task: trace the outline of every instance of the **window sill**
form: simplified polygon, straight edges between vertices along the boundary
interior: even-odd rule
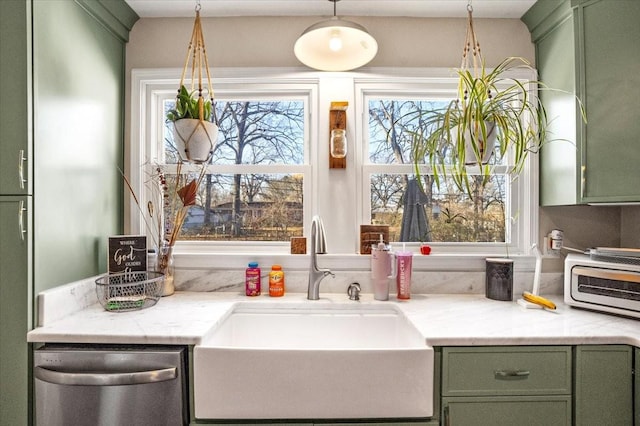
[[[280,264],[286,270],[308,270],[310,263],[310,255],[294,255],[284,252],[256,253],[228,252],[223,253],[184,251],[176,250],[174,254],[176,267],[188,269],[244,269],[250,261],[257,261],[262,268],[267,268],[274,264]],[[498,256],[474,253],[472,254],[437,254],[425,255],[415,254],[413,260],[413,269],[423,271],[485,271],[485,258]],[[320,254],[318,258],[319,267],[332,269],[334,271],[363,271],[370,270],[370,255],[350,254]],[[535,268],[535,257],[522,255],[509,256],[515,260],[515,271],[528,272],[533,272]]]

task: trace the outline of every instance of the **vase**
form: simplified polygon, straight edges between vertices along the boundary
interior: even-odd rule
[[[167,296],[171,295],[175,292],[174,281],[174,268],[173,247],[166,243],[161,246],[157,252],[156,267],[156,271],[164,274],[164,279],[162,296]]]
[[[201,121],[197,119],[185,119],[175,120],[173,131],[174,141],[179,154],[182,160],[186,162],[191,162],[199,164],[207,162],[210,158],[217,142],[218,134],[218,128],[216,124],[206,121]]]
[[[482,133],[477,123],[471,123],[474,126],[473,137],[471,129],[466,129],[464,133],[465,147],[465,165],[477,165],[479,161],[482,164],[487,164],[494,151],[498,130],[494,122],[485,121],[486,133],[487,140],[482,140]],[[474,142],[475,142],[477,153],[474,148]]]
[[[502,301],[513,301],[513,272],[514,264],[513,259],[507,258],[486,258],[486,288],[485,294],[487,298]]]

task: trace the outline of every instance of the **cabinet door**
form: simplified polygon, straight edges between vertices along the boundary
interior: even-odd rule
[[[634,411],[636,414],[636,420],[634,424],[637,426],[640,426],[640,349],[636,348],[636,366],[634,370],[635,372],[635,382],[636,380],[635,389],[636,387],[635,396],[635,400],[633,403],[634,407]]]
[[[578,75],[578,84],[586,109],[588,122],[584,128],[582,148],[583,175],[582,202],[616,202],[640,200],[640,187],[637,183],[640,179],[640,149],[638,143],[640,128],[637,103],[640,96],[640,51],[637,44],[640,39],[640,4],[637,0],[595,1],[580,0],[577,10],[577,40],[581,41],[577,47],[578,62],[581,66]]]
[[[633,355],[632,348],[628,346],[608,345],[606,346],[578,346],[576,350],[575,363],[575,412],[576,424],[585,425],[605,425],[612,426],[617,425],[624,426],[633,424],[633,380],[632,367]]]
[[[89,13],[80,1],[35,1],[33,5],[34,105],[34,169],[36,210],[33,216],[38,238],[34,241],[34,286],[36,293],[58,285],[95,275],[106,270],[107,236],[122,233],[122,179],[117,169],[122,169],[123,125],[124,43],[109,30],[98,17]],[[108,1],[109,7],[115,9],[120,2]],[[101,3],[92,1],[95,6]]]
[[[536,43],[536,65],[541,78],[548,86],[560,91],[541,91],[540,97],[545,106],[549,119],[549,132],[555,140],[543,146],[540,152],[540,202],[541,206],[572,204],[579,203],[580,171],[580,151],[577,147],[576,122],[576,102],[573,96],[575,89],[575,73],[574,24],[572,19],[566,19],[571,16],[570,8],[566,6],[555,10],[555,14],[547,19],[553,26]]]
[[[30,3],[25,0],[0,1],[0,77],[0,130],[0,195],[21,195],[30,193],[30,174],[29,161],[31,142],[31,103],[30,99],[31,75],[30,59],[31,49],[30,24],[31,20]]]
[[[541,81],[550,87],[576,94],[583,102],[588,122],[583,122],[576,110],[576,104],[572,97],[559,92],[543,91],[540,96],[546,106],[550,124],[549,133],[554,140],[541,149],[540,164],[540,201],[542,206],[595,203],[600,202],[627,202],[640,200],[640,188],[636,183],[640,178],[638,138],[640,127],[637,111],[637,101],[640,96],[640,50],[636,47],[640,36],[640,3],[636,0],[565,0],[553,2],[540,0],[522,17],[532,34],[532,39],[536,44],[536,61]]]
[[[444,425],[457,426],[476,426],[480,425],[503,426],[571,426],[571,396],[536,396],[520,397],[514,396],[512,397],[459,397],[443,398],[443,411],[442,416]]]
[[[6,197],[0,197],[0,311],[1,315],[0,336],[0,415],[0,425],[26,425],[28,417],[28,347],[25,334],[31,329],[31,304],[30,245],[30,197]]]
[[[412,421],[394,420],[386,420],[384,421],[376,422],[372,422],[360,421],[349,423],[351,422],[341,422],[337,423],[327,422],[315,422],[314,425],[319,426],[438,426],[439,424],[437,420]]]

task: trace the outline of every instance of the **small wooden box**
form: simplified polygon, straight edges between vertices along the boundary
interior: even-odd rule
[[[306,254],[306,237],[291,237],[290,241],[291,247],[291,254]]]
[[[380,240],[380,234],[382,234],[384,243],[387,244],[389,243],[389,225],[360,225],[360,254],[371,254],[371,246],[377,244]]]

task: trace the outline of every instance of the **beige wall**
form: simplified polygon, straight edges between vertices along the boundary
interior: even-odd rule
[[[293,45],[298,35],[307,27],[320,19],[307,17],[238,17],[234,18],[204,18],[202,23],[210,66],[214,69],[219,67],[301,67],[293,53]],[[466,28],[466,19],[387,18],[374,17],[351,18],[366,27],[379,43],[379,53],[368,67],[459,67]],[[640,208],[573,206],[540,209],[540,239],[552,229],[564,229],[566,246],[582,249],[595,246],[640,246],[638,218]],[[127,108],[130,103],[130,71],[134,68],[181,68],[184,64],[187,45],[191,34],[193,18],[146,18],[138,21],[133,28],[127,48]],[[536,53],[526,26],[518,19],[475,19],[475,29],[488,67],[495,65],[503,58],[509,56],[522,56],[533,62]],[[545,263],[545,269],[560,270],[563,263],[559,260],[550,260]]]
[[[320,19],[311,17],[235,17],[231,18],[202,18],[202,24],[210,67],[292,67],[301,66],[293,54],[293,46],[298,36],[310,25]],[[376,57],[368,66],[378,67],[457,67],[460,63],[466,28],[466,19],[385,18],[379,17],[359,17],[352,20],[365,26],[379,43],[379,51]],[[147,18],[138,20],[131,32],[127,52],[127,68],[182,67],[193,24],[192,18]],[[488,66],[496,65],[502,58],[509,56],[522,56],[533,62],[535,51],[526,26],[521,21],[513,19],[478,19],[473,22]]]
[[[631,247],[640,248],[640,207],[636,206],[624,207],[621,210],[621,236],[620,245],[623,247]]]

